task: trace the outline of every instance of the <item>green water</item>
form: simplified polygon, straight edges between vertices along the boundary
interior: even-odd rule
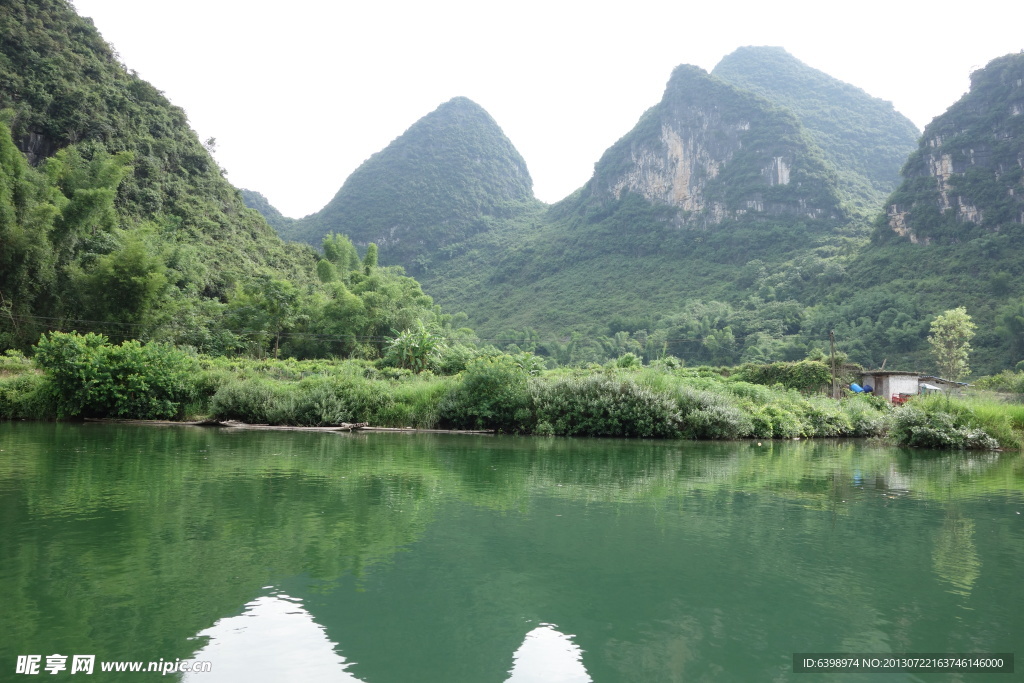
[[[213,671],[183,676],[186,681],[359,681],[373,683],[576,681],[606,682],[892,680],[978,680],[970,674],[795,674],[793,652],[1024,652],[1024,464],[1019,454],[973,455],[914,452],[840,442],[734,443],[640,442],[442,435],[251,432],[175,427],[2,423],[0,427],[0,680],[35,680],[15,673],[18,655],[95,654],[95,680],[173,680],[180,675],[101,673],[99,661],[208,660]],[[83,675],[42,671],[47,680],[78,680]],[[984,675],[981,680],[1019,680],[1021,673]]]

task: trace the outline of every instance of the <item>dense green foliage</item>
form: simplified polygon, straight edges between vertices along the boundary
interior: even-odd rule
[[[722,59],[712,71],[713,75],[736,86],[758,94],[791,111],[798,117],[809,135],[838,173],[846,196],[864,209],[873,211],[898,184],[900,169],[916,145],[920,133],[913,123],[894,110],[891,103],[872,97],[857,87],[842,82],[804,64],[779,47],[742,47]]]
[[[0,6],[0,217],[0,348],[28,349],[46,329],[101,333],[116,341],[133,339],[166,341],[214,354],[379,357],[392,337],[419,324],[440,332],[454,318],[443,316],[415,281],[397,269],[379,268],[370,254],[364,264],[347,238],[331,236],[322,260],[311,247],[284,244],[256,211],[248,209],[189,126],[183,112],[150,85],[124,69],[88,20],[79,17],[64,0],[17,1]]]
[[[646,367],[630,362],[589,371],[571,370],[542,371],[531,354],[481,354],[468,361],[463,371],[447,376],[378,366],[367,361],[244,360],[196,356],[159,343],[127,342],[113,346],[103,336],[53,333],[40,339],[33,362],[13,351],[0,358],[0,419],[47,419],[77,417],[176,418],[199,415],[273,425],[328,426],[365,421],[376,426],[477,429],[544,435],[706,439],[888,436],[901,445],[931,448],[1017,448],[1024,444],[1024,408],[990,399],[921,396],[898,410],[879,397],[860,395],[837,401],[818,393],[786,388],[778,379],[805,383],[822,375],[820,362],[759,367],[751,364],[735,370],[687,369],[666,361]]]
[[[56,403],[57,417],[107,417],[149,419],[167,419],[183,417],[185,405],[194,391],[194,377],[197,364],[194,358],[168,345],[156,343],[142,344],[133,339],[116,346],[110,345],[104,336],[92,334],[82,335],[53,332],[43,337],[35,347],[34,361],[47,375]]]
[[[416,123],[384,149],[363,163],[345,182],[336,195],[321,211],[279,229],[284,237],[317,245],[327,232],[345,233],[358,245],[379,244],[383,263],[404,265],[416,274],[415,260],[425,252],[435,252],[485,229],[487,217],[506,218],[533,204],[532,180],[521,156],[487,112],[463,96],[448,101]]]
[[[951,413],[941,410],[923,410],[919,405],[915,404],[903,406],[894,411],[891,422],[891,434],[896,443],[906,446],[928,448],[994,449],[999,447],[998,442],[982,429],[974,426],[970,414],[961,412]]]
[[[880,214],[874,225],[849,213],[845,200],[863,189],[842,179],[848,170],[882,183],[881,162],[907,134],[905,121],[868,96],[799,64],[781,50],[746,49],[724,60],[717,77],[690,66],[675,69],[664,96],[599,162],[588,185],[551,208],[534,201],[526,165],[492,118],[471,101],[456,97],[420,121],[355,173],[328,208],[304,222],[289,222],[255,192],[244,195],[282,230],[305,226],[324,249],[282,243],[225,178],[178,108],[121,64],[93,27],[63,0],[13,1],[0,8],[0,188],[0,347],[26,350],[47,330],[95,332],[114,340],[166,341],[214,355],[382,358],[395,369],[456,373],[496,349],[537,353],[550,365],[665,363],[732,366],[820,358],[833,331],[841,353],[857,364],[938,371],[927,350],[928,321],[943,311],[963,306],[978,325],[973,366],[984,373],[1008,368],[1024,356],[1024,273],[1019,256],[1021,181],[1022,60],[1018,54],[1001,58],[972,76],[972,92],[932,124],[907,166],[905,182],[890,200],[910,232],[901,238]],[[683,149],[702,162],[688,167],[703,203],[689,211],[633,182],[639,158],[677,160]],[[929,173],[937,164],[951,172],[940,183]],[[435,301],[469,316],[442,314]]]
[[[734,376],[748,382],[772,386],[778,384],[788,388],[808,392],[816,392],[825,389],[831,382],[831,375],[829,367],[822,361],[805,360],[797,362],[780,362],[765,364],[747,364],[741,367]]]
[[[215,351],[224,304],[236,287],[256,273],[269,272],[305,287],[312,283],[313,251],[283,244],[256,211],[249,210],[189,126],[182,110],[170,104],[158,90],[124,68],[87,19],[80,18],[65,0],[16,0],[0,5],[0,138],[0,308],[0,346],[28,347],[45,329],[89,329],[116,338],[161,338]]]
[[[906,229],[918,240],[934,244],[961,244],[968,241],[996,239],[1008,243],[1019,240],[1024,233],[1024,193],[1021,189],[1024,171],[1019,162],[1024,132],[1024,55],[1019,53],[998,58],[972,73],[970,91],[926,127],[919,148],[909,157],[903,170],[904,182],[886,203],[893,212],[902,212]],[[895,239],[893,232],[882,227],[878,239]]]

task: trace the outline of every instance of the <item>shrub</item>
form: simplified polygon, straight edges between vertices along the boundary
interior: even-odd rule
[[[830,384],[831,380],[831,374],[828,366],[823,362],[810,360],[795,362],[780,362],[765,364],[744,364],[735,375],[738,378],[752,383],[770,386],[780,384],[787,388],[808,392],[818,391]]]
[[[582,378],[565,378],[546,385],[537,385],[536,398],[537,419],[545,433],[572,436],[649,437],[662,438],[680,436],[681,417],[677,406],[670,396],[652,391],[633,382],[604,376],[595,375]]]
[[[34,367],[31,360],[15,349],[9,349],[0,356],[0,377],[24,374],[33,371]]]
[[[440,353],[436,362],[437,372],[446,375],[454,375],[465,370],[470,362],[478,355],[476,349],[462,344],[453,344],[444,348]]]
[[[41,338],[35,349],[34,360],[51,381],[58,417],[113,417],[143,419],[172,419],[182,416],[184,404],[194,395],[197,363],[193,357],[169,345],[157,343],[143,344],[133,339],[112,347],[104,335],[51,332]]]
[[[982,389],[1011,393],[1024,393],[1024,372],[1005,370],[1000,373],[995,375],[983,377],[974,382],[975,386]]]
[[[56,417],[56,406],[55,395],[47,378],[34,372],[10,377],[0,376],[0,419],[17,419],[40,420],[52,419]]]
[[[775,400],[777,393],[765,386],[742,381],[732,380],[727,382],[722,383],[722,388],[732,394],[740,398],[747,399],[750,403],[761,405],[769,403]]]
[[[422,377],[417,381],[412,381],[400,384],[394,390],[395,401],[389,412],[381,415],[381,424],[387,426],[409,426],[425,428],[433,428],[437,426],[440,418],[440,407],[445,396],[449,393],[453,380],[447,377]]]
[[[492,429],[510,433],[531,431],[536,421],[533,414],[528,371],[506,355],[490,358],[479,358],[470,362],[459,383],[445,397],[440,407],[440,422],[456,428],[477,429]]]
[[[683,385],[677,388],[675,399],[681,414],[683,436],[694,439],[730,439],[753,434],[754,424],[748,416],[725,396],[708,390]]]
[[[211,417],[224,420],[237,420],[248,423],[257,424],[271,423],[282,414],[282,404],[286,402],[284,394],[286,389],[272,380],[257,378],[259,379],[237,379],[223,384],[210,400],[210,411]]]
[[[998,443],[983,430],[964,425],[954,415],[939,411],[926,411],[912,405],[905,405],[892,412],[890,434],[897,444],[904,446],[931,448],[998,449]]]
[[[337,388],[337,384],[325,379],[303,379],[291,393],[288,409],[287,424],[303,426],[327,426],[338,425],[345,422],[354,422],[351,406],[347,405]],[[280,415],[277,419],[283,419],[285,415]]]
[[[804,435],[804,429],[798,417],[794,414],[780,405],[776,404],[769,404],[754,408],[750,415],[754,428],[752,436],[763,438],[792,438]]]
[[[642,359],[634,353],[630,352],[627,352],[614,361],[614,366],[621,369],[629,369],[643,367]]]
[[[806,426],[804,435],[812,437],[835,437],[852,435],[853,427],[848,417],[843,411],[839,403],[829,399],[820,398],[804,401]]]
[[[887,412],[890,405],[879,397],[871,396],[858,396],[847,398],[842,404],[851,428],[850,435],[856,437],[872,437],[881,436],[885,433],[888,426],[887,417]],[[875,399],[879,399],[885,408],[876,405]]]

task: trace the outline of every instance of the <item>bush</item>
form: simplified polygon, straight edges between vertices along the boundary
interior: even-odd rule
[[[892,406],[879,397],[871,396],[858,396],[847,398],[843,403],[843,407],[849,421],[851,429],[850,435],[856,437],[875,437],[884,435],[888,427],[887,412]],[[875,399],[880,400],[884,408],[877,405]]]
[[[762,438],[791,438],[802,436],[804,432],[803,426],[797,416],[777,403],[755,407],[752,411],[750,416],[754,428],[751,436]]]
[[[536,406],[537,420],[544,427],[542,432],[571,436],[598,436],[671,438],[681,434],[681,417],[677,406],[670,396],[652,391],[631,381],[594,375],[582,378],[566,378],[547,385],[538,385],[536,393]]]
[[[31,360],[15,349],[9,349],[0,356],[0,377],[25,374],[33,371],[34,367]]]
[[[287,409],[281,409],[273,417],[282,423],[301,426],[332,426],[347,422],[356,422],[353,416],[352,406],[346,402],[336,383],[321,379],[305,379],[293,388],[287,402]]]
[[[227,383],[217,390],[210,403],[211,416],[218,419],[243,421],[247,423],[304,426],[331,426],[343,423],[366,422],[381,424],[381,418],[395,401],[386,382],[350,377],[320,377],[305,379],[297,383],[276,381],[263,378],[239,379]]]
[[[444,375],[454,375],[465,370],[469,364],[478,354],[476,349],[462,344],[453,344],[444,348],[440,353],[436,362],[437,368],[437,372]]]
[[[384,426],[434,428],[439,423],[441,403],[449,392],[453,383],[451,378],[437,378],[425,373],[417,378],[395,385],[391,388],[393,400],[377,415],[377,424]]]
[[[998,449],[998,443],[982,429],[973,428],[964,424],[953,415],[938,411],[926,411],[912,405],[905,405],[893,411],[891,421],[890,435],[898,445],[927,448]]]
[[[643,364],[641,358],[634,353],[630,352],[627,352],[614,361],[614,365],[616,368],[623,369],[640,368]]]
[[[843,411],[838,401],[822,398],[804,401],[806,426],[804,436],[815,437],[835,437],[852,435],[853,427],[848,416]]]
[[[35,348],[34,360],[50,379],[58,417],[112,417],[142,419],[172,419],[182,417],[185,403],[195,395],[196,362],[193,357],[169,345],[157,343],[143,344],[133,339],[112,347],[104,335],[51,332],[43,336]]]
[[[974,383],[978,388],[1010,393],[1024,394],[1024,372],[1006,370],[998,374],[980,378]]]
[[[776,399],[778,392],[774,391],[766,386],[751,383],[737,380],[731,380],[721,384],[722,388],[726,391],[755,405],[762,405],[770,403]]]
[[[748,382],[769,386],[780,384],[787,388],[807,392],[819,391],[831,383],[831,374],[828,366],[823,362],[810,360],[795,362],[779,362],[767,364],[744,364],[734,376]]]
[[[0,376],[0,419],[48,420],[56,417],[56,407],[55,394],[47,378],[34,372],[10,377]]]
[[[210,401],[210,416],[222,420],[236,420],[253,424],[275,424],[285,411],[283,407],[289,404],[285,388],[278,383],[267,379],[239,379],[222,384]]]
[[[442,423],[455,428],[472,429],[491,429],[511,433],[531,432],[535,424],[529,378],[529,372],[509,356],[498,356],[491,358],[479,358],[470,362],[459,384],[454,387],[442,401],[439,418]]]
[[[682,433],[686,438],[699,439],[732,439],[752,434],[755,426],[748,416],[725,396],[708,390],[683,385],[677,388],[676,401],[682,417]]]

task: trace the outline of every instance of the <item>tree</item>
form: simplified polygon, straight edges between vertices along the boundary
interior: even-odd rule
[[[363,262],[365,273],[368,277],[374,268],[376,268],[378,264],[378,246],[374,243],[370,243],[367,248]]]
[[[1013,359],[1019,359],[1024,358],[1024,300],[1016,300],[1009,303],[1000,309],[996,318],[998,325],[997,330],[1008,343]]]
[[[335,265],[330,260],[322,259],[317,262],[316,268],[317,276],[322,283],[328,283],[338,280],[338,271]]]
[[[427,329],[421,320],[417,320],[414,327],[403,331],[389,342],[385,361],[393,366],[410,369],[417,373],[421,372],[434,363],[445,348],[443,339]]]
[[[362,264],[356,249],[347,236],[333,233],[329,233],[323,237],[322,246],[325,259],[335,265],[341,280],[348,283],[349,272],[361,269]]]
[[[229,319],[235,328],[244,330],[251,335],[261,354],[265,343],[272,339],[274,343],[274,358],[279,356],[281,335],[294,324],[299,304],[300,292],[292,282],[276,277],[270,273],[260,273],[242,287],[237,290],[229,303]]]
[[[948,310],[936,317],[931,324],[931,333],[928,338],[939,372],[944,378],[955,381],[970,373],[968,362],[972,348],[969,342],[974,337],[976,327],[964,306],[954,309]]]
[[[97,257],[88,270],[73,269],[73,281],[79,291],[83,315],[95,320],[115,323],[122,334],[126,331],[124,325],[136,326],[128,330],[134,335],[140,335],[146,331],[148,319],[154,318],[160,302],[165,296],[169,284],[166,265],[161,255],[154,253],[141,230],[119,234],[120,247],[108,254]]]

